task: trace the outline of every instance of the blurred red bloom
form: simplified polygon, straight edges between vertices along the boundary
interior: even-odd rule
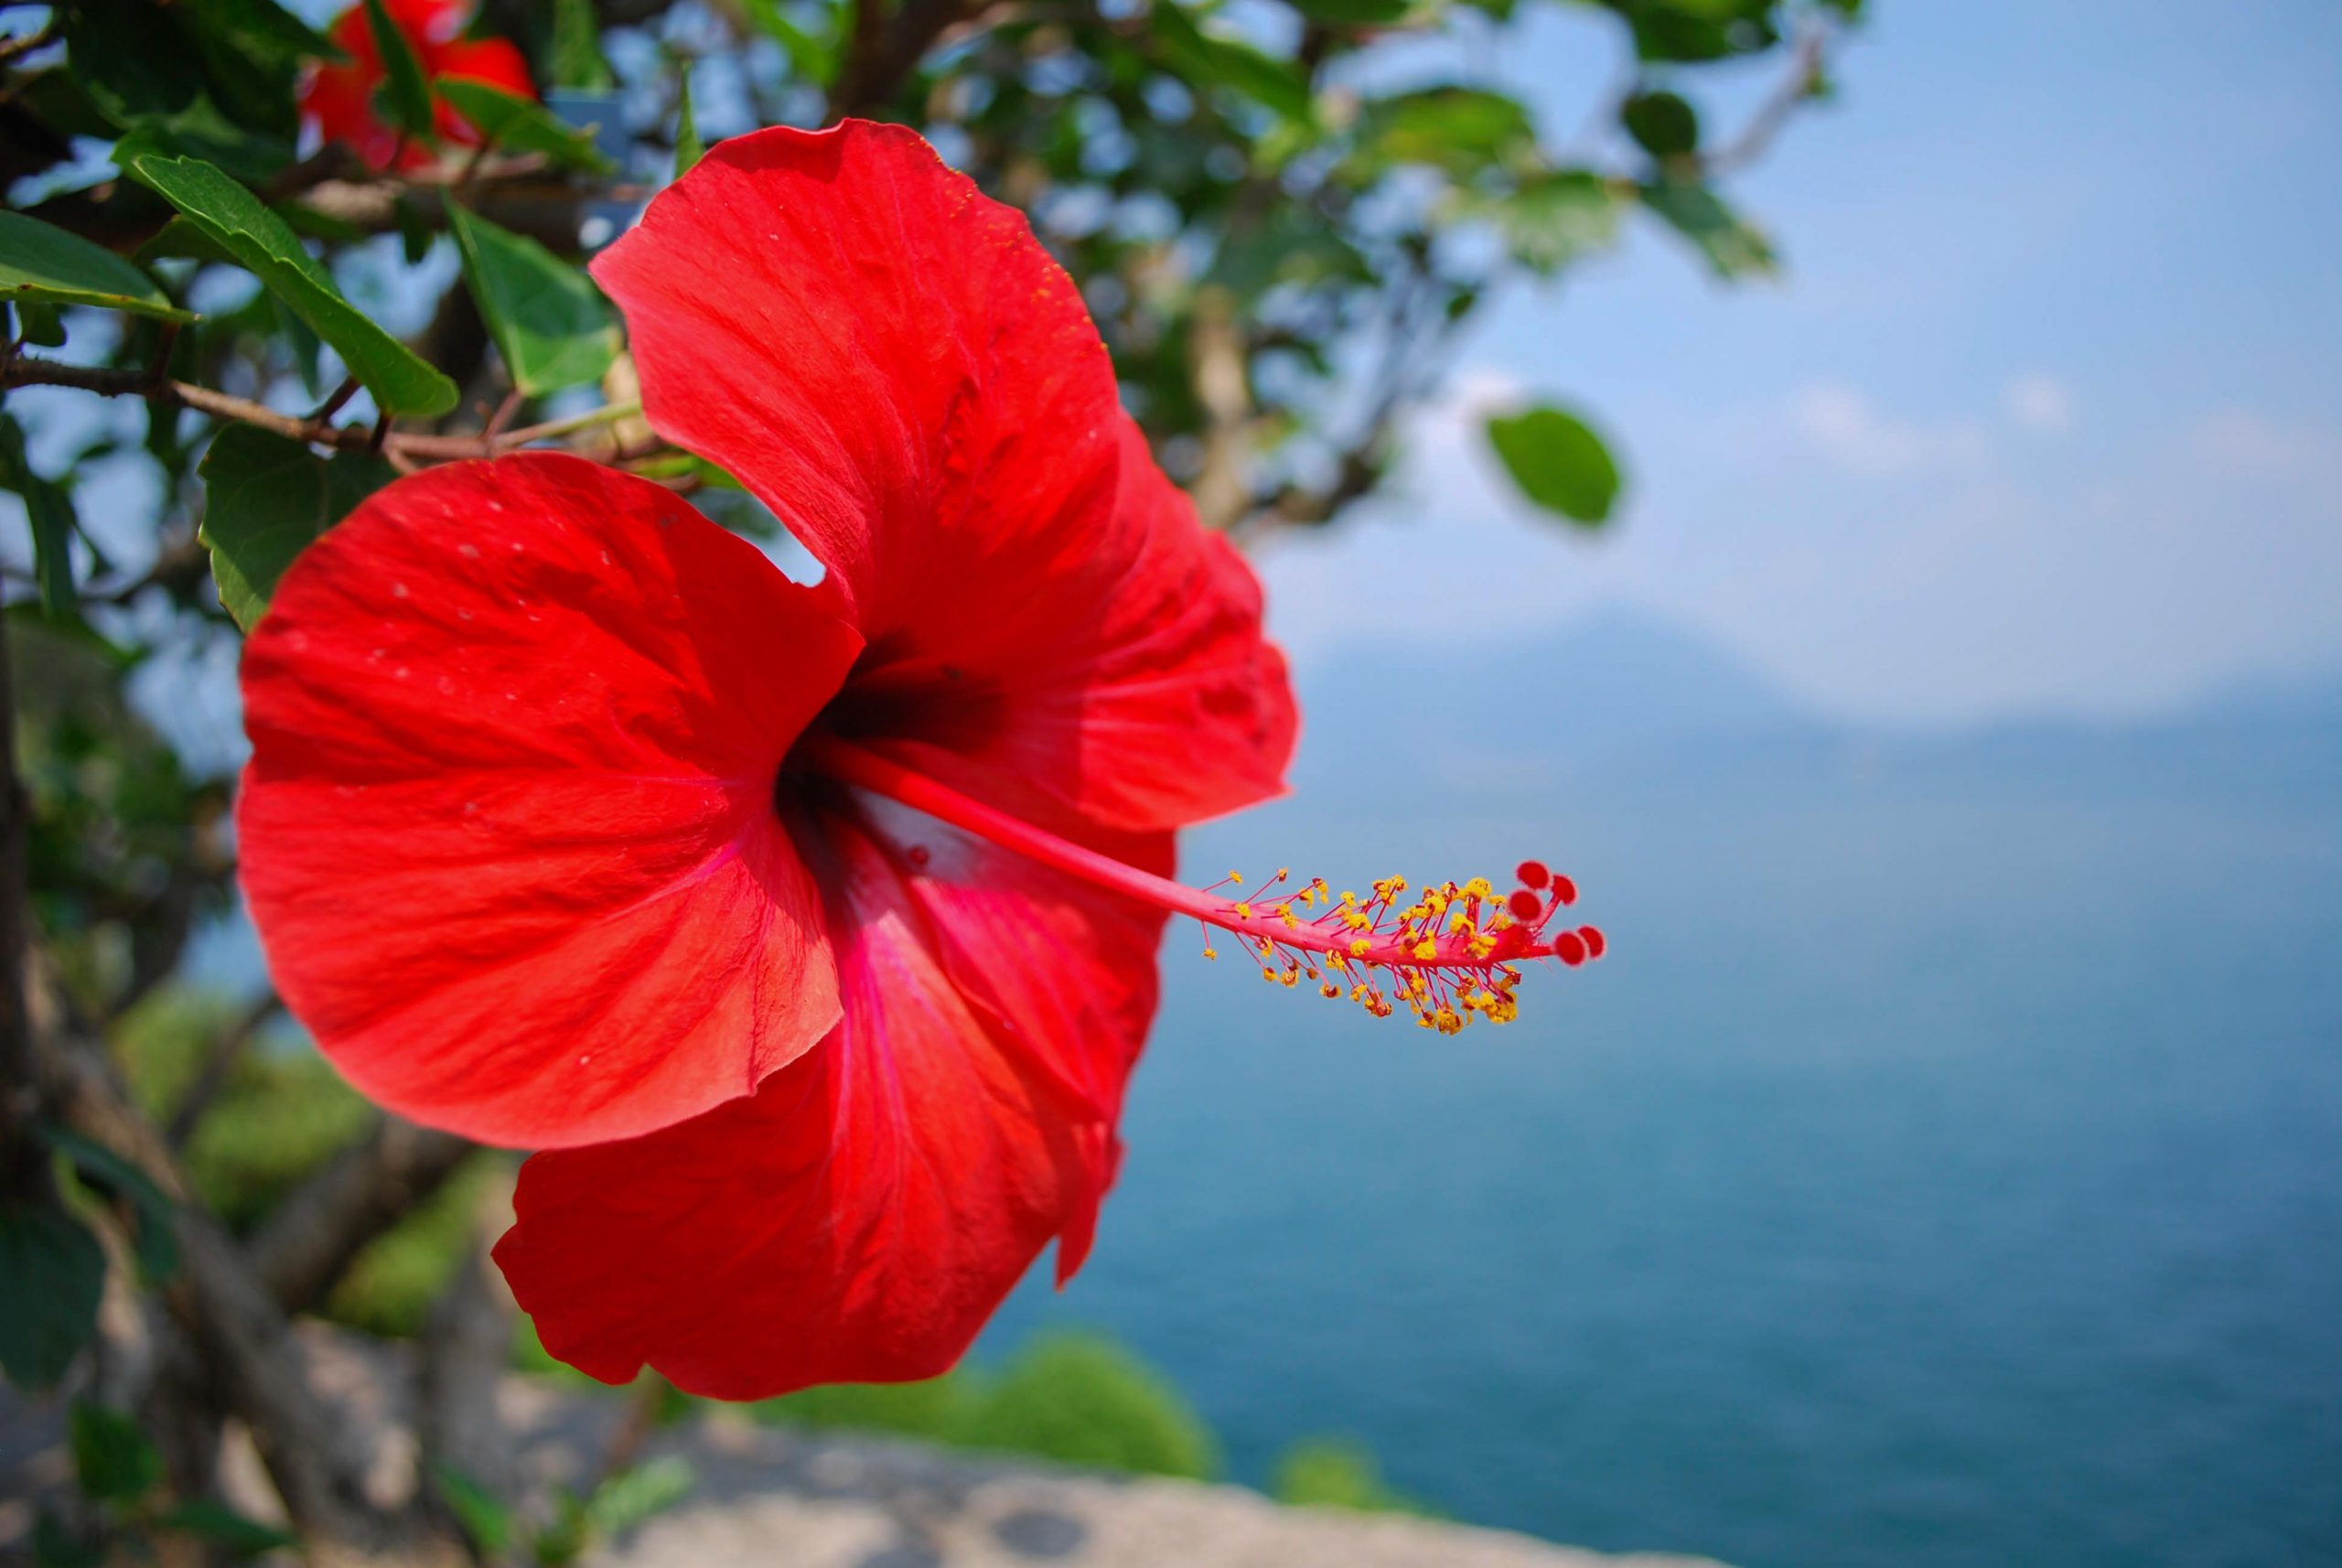
[[[826,1380],[919,1378],[946,1369],[1050,1238],[1061,1279],[1080,1265],[1117,1160],[1121,1099],[1156,1001],[1155,950],[1167,909],[1143,895],[1172,864],[1172,829],[1277,793],[1296,724],[1281,656],[1262,636],[1256,580],[1162,475],[1118,401],[1110,362],[1072,285],[1013,210],[985,199],[908,130],[854,124],[820,134],[777,129],[722,143],[594,267],[628,317],[649,418],[664,435],[729,469],[785,520],[826,571],[808,587],[652,483],[554,454],[451,466],[393,483],[298,558],[249,644],[242,674],[253,753],[238,807],[245,891],[285,999],[350,1079],[392,1110],[490,1142],[533,1148],[499,1260],[554,1355],[613,1381],[649,1362],[692,1391],[748,1398]],[[901,803],[922,791],[984,832]]]
[[[431,162],[431,150],[414,143],[379,117],[373,100],[385,74],[363,4],[343,12],[331,25],[329,38],[350,59],[347,64],[318,66],[304,86],[299,102],[304,117],[317,125],[324,141],[346,144],[373,169],[413,168]],[[472,0],[385,0],[392,22],[414,48],[427,81],[454,77],[478,81],[519,96],[536,96],[523,57],[512,44],[500,38],[467,39],[459,37],[472,9]],[[477,145],[475,130],[441,100],[435,109],[439,136],[462,146]]]

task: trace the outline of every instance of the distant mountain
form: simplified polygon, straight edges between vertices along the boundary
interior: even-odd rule
[[[1388,644],[1305,663],[1295,676],[1307,721],[1293,781],[1302,797],[1328,800],[1360,779],[1485,800],[1599,775],[1613,788],[1799,789],[1915,785],[1983,798],[2014,789],[2078,789],[2108,799],[2139,790],[2323,787],[2342,780],[2342,671],[2242,682],[2185,711],[2145,721],[2015,718],[1950,731],[1862,725],[1819,715],[1725,649],[1650,615],[1611,608],[1498,650],[1429,640],[1397,652]]]
[[[1302,786],[1338,779],[1361,767],[1404,767],[1411,757],[1438,776],[1523,763],[1590,767],[1692,742],[1825,736],[1833,728],[1730,652],[1700,636],[1649,615],[1606,608],[1550,632],[1498,646],[1446,644],[1431,638],[1410,649],[1385,643],[1309,661],[1295,675],[1308,723],[1297,770]]]

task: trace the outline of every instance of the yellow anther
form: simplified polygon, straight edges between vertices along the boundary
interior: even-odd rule
[[[1475,959],[1487,959],[1493,951],[1496,944],[1492,937],[1486,935],[1480,935],[1473,938],[1469,944],[1469,950]]]
[[[1251,905],[1245,902],[1238,902],[1233,907],[1233,913],[1239,919],[1248,919],[1252,918],[1252,912]]]
[[[1338,999],[1341,993],[1339,987],[1330,982],[1322,985],[1320,989],[1321,995],[1327,999]]]
[[[1264,966],[1262,972],[1265,982],[1275,983],[1278,978],[1278,973],[1274,969]]]
[[[1218,950],[1208,945],[1203,950],[1203,956],[1209,960],[1216,960],[1219,955]]]
[[[1357,930],[1369,929],[1370,925],[1369,918],[1360,911],[1351,908],[1344,913],[1342,918],[1344,926],[1348,929]]]
[[[1280,909],[1279,913],[1284,924],[1290,929],[1297,929],[1301,922],[1289,905]]]
[[[1491,883],[1484,877],[1476,877],[1466,883],[1464,892],[1471,897],[1485,898],[1494,896]]]
[[[1352,956],[1363,957],[1371,948],[1372,944],[1369,939],[1360,938],[1353,940],[1349,945],[1349,950]]]
[[[1419,961],[1429,961],[1434,959],[1437,951],[1436,943],[1433,939],[1426,937],[1412,950],[1413,957]]]
[[[1474,924],[1467,911],[1459,908],[1454,911],[1449,921],[1449,930],[1454,931],[1467,931],[1475,929]]]
[[[1241,871],[1232,870],[1228,875],[1228,880],[1241,886],[1244,880]]]

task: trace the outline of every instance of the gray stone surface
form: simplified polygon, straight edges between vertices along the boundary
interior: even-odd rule
[[[591,1560],[604,1568],[1716,1568],[1705,1560],[1656,1555],[1609,1556],[1500,1532],[1407,1518],[1284,1508],[1243,1488],[1165,1480],[1115,1478],[929,1451],[916,1446],[763,1430],[719,1419],[700,1423],[668,1449],[688,1455],[702,1478],[693,1497]]]
[[[886,1441],[757,1426],[737,1412],[717,1409],[650,1438],[640,1455],[679,1455],[690,1462],[697,1481],[687,1499],[587,1556],[589,1568],[1719,1568],[1709,1560],[1654,1554],[1606,1555],[1502,1532],[1404,1517],[1284,1508],[1241,1487],[1101,1475]],[[394,1507],[421,1483],[411,1360],[405,1349],[304,1324],[298,1336],[312,1383],[344,1412],[340,1434],[376,1502]],[[519,1488],[542,1509],[555,1486],[581,1488],[609,1454],[628,1402],[560,1389],[543,1380],[509,1375],[497,1387],[498,1414]],[[70,1484],[70,1467],[61,1450],[63,1397],[28,1403],[0,1391],[0,1563],[24,1549],[35,1498]],[[257,1519],[283,1517],[249,1441],[231,1430],[220,1477],[229,1499]]]

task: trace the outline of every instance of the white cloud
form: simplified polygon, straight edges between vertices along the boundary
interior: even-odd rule
[[[2241,408],[2219,411],[2199,419],[2188,433],[2187,446],[2198,459],[2216,469],[2259,478],[2288,478],[2306,474],[2342,453],[2342,444],[2329,432],[2322,432]]]
[[[2041,434],[2055,434],[2069,428],[2073,419],[2073,401],[2071,392],[2062,381],[2046,374],[2036,373],[2017,377],[2009,382],[2003,394],[2003,406],[2008,416],[2023,428]]]
[[[1899,421],[1881,412],[1863,392],[1842,383],[1827,382],[1800,386],[1791,394],[1788,414],[1792,430],[1818,455],[1836,467],[1864,474],[1894,475],[1938,466],[1973,464],[1990,454],[1990,439],[1975,421],[1964,419],[1934,423]]]

